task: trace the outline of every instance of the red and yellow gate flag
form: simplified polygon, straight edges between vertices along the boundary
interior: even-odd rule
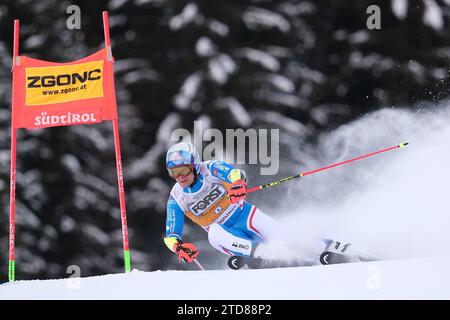
[[[18,63],[14,64],[13,75],[13,97],[12,120],[14,128],[40,128],[60,126],[99,123],[103,121],[117,119],[117,112],[114,83],[113,64],[112,59],[108,59],[108,52],[106,48],[84,58],[70,63],[54,63],[22,56],[18,57]]]

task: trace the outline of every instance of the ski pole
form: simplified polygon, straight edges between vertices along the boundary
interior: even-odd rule
[[[197,266],[198,266],[200,270],[205,271],[205,269],[200,263],[197,259],[192,260],[194,261]]]
[[[399,148],[404,148],[409,143],[401,143],[395,146],[373,152],[360,156],[347,160],[333,164],[313,170],[305,172],[299,173],[299,174],[288,177],[266,184],[247,189],[247,193],[249,193],[266,188],[272,187],[281,183],[289,181],[294,179],[299,178],[312,174],[329,169],[335,167],[339,166],[371,156]]]

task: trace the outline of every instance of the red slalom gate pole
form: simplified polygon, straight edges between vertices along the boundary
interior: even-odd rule
[[[124,187],[123,176],[122,161],[121,156],[120,141],[118,120],[117,118],[112,120],[113,126],[114,141],[115,147],[116,164],[117,170],[118,184],[120,207],[122,227],[123,244],[124,254],[124,262],[125,272],[131,272],[131,259],[129,245],[127,224],[126,207]],[[108,12],[103,10],[103,21],[105,42],[105,46],[107,50],[108,57],[108,61],[114,62],[113,61],[109,31],[109,27]]]
[[[8,278],[10,283],[15,282],[15,201],[16,179],[16,147],[17,141],[16,137],[17,129],[11,124],[11,143],[10,186],[10,216],[9,239],[9,263]],[[19,53],[19,29],[20,25],[19,20],[15,19],[14,22],[13,63],[12,69],[19,63],[18,59]],[[12,108],[14,108],[14,83],[13,81],[12,96]]]
[[[249,193],[260,190],[265,188],[272,187],[281,183],[289,181],[298,178],[313,174],[322,171],[335,167],[343,165],[365,158],[396,149],[404,148],[409,143],[399,143],[401,144],[384,149],[373,152],[360,156],[347,160],[333,164],[313,170],[301,173],[272,182],[267,184],[247,189],[247,193]]]

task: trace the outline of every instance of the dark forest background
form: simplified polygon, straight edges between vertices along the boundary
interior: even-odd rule
[[[275,177],[261,177],[256,166],[249,166],[250,185],[290,175],[306,160],[302,149],[313,148],[320,135],[379,108],[419,108],[427,102],[437,102],[449,97],[450,17],[450,0],[349,1],[345,0],[299,1],[234,0],[230,1],[138,0],[93,1],[29,0],[0,0],[0,282],[7,282],[8,246],[12,42],[14,19],[21,19],[20,54],[50,61],[63,62],[79,59],[103,47],[102,10],[109,10],[123,160],[132,263],[132,267],[142,270],[192,269],[196,266],[178,264],[175,256],[163,245],[166,200],[172,183],[164,167],[164,155],[170,143],[170,133],[177,128],[192,130],[194,121],[200,119],[205,126],[221,129],[275,128],[280,130],[280,170]],[[67,277],[68,265],[79,265],[83,276],[123,272],[123,256],[112,128],[110,122],[97,125],[54,128],[34,131],[18,130],[16,221],[17,225],[16,244],[17,279],[42,279]],[[212,268],[221,266],[227,258],[210,248],[202,230],[188,222],[186,226],[187,238],[200,246],[206,266]],[[81,8],[81,30],[68,30],[66,8],[74,3]],[[376,4],[381,8],[381,29],[369,30],[366,25],[368,6]],[[252,201],[265,206],[263,195],[252,195]]]

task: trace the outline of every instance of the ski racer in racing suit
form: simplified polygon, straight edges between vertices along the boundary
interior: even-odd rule
[[[244,171],[233,167],[232,165],[219,160],[200,162],[199,154],[191,143],[182,142],[174,145],[168,150],[166,157],[166,166],[170,176],[177,182],[171,190],[167,205],[166,230],[164,240],[166,246],[177,255],[180,260],[192,263],[200,251],[191,243],[183,241],[183,229],[185,216],[203,228],[208,234],[209,243],[216,249],[231,256],[258,256],[257,252],[259,244],[278,238],[280,228],[277,222],[246,200],[247,179]]]

